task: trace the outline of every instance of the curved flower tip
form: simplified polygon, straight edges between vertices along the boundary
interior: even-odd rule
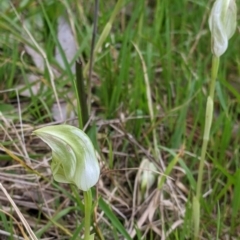
[[[213,5],[209,18],[209,26],[212,36],[212,50],[213,54],[219,57],[225,52],[228,46],[228,41],[233,35],[236,29],[237,21],[236,22],[237,16],[237,7],[235,1],[236,0],[216,0]]]
[[[44,127],[33,132],[36,135],[42,139],[46,143],[47,143],[52,150],[52,159],[51,168],[53,175],[54,179],[59,182],[66,183],[72,183],[76,185],[80,190],[86,191],[96,184],[99,178],[100,173],[100,169],[98,161],[96,157],[94,148],[90,139],[84,132],[77,128],[69,125],[59,125],[53,126]]]

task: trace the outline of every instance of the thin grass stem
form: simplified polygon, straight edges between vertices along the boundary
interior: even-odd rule
[[[86,100],[86,96],[84,83],[83,72],[82,64],[80,60],[80,59],[76,61],[76,87],[75,85],[77,97],[78,103],[78,112],[79,128],[82,129],[84,129],[83,128],[87,122],[89,117],[88,114],[88,109]]]
[[[99,6],[99,0],[95,0],[94,18],[93,30],[92,37],[91,47],[90,60],[89,65],[90,63],[89,72],[89,79],[87,88],[88,102],[88,112],[91,112],[91,85],[92,73],[94,62],[94,50],[95,42],[97,31],[98,16]]]
[[[76,84],[75,86],[77,94],[78,102],[78,114],[79,128],[83,130],[83,127],[86,123],[88,119],[88,111],[87,104],[85,100],[85,91],[83,79],[82,68],[82,64],[79,59],[77,62],[76,60]],[[90,240],[90,234],[91,216],[92,200],[92,196],[91,189],[87,190],[89,191],[84,191],[84,209],[85,213],[84,226],[85,224],[84,231],[84,240]]]

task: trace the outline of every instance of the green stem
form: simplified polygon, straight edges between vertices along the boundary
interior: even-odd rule
[[[206,116],[206,118],[204,130],[204,134],[201,152],[201,157],[199,167],[198,175],[197,188],[196,195],[198,200],[200,200],[202,183],[203,174],[203,170],[204,164],[207,148],[208,143],[210,134],[210,130],[212,122],[212,118],[208,116],[213,114],[213,105],[211,109],[208,107],[209,101],[207,101]],[[211,77],[209,98],[213,101],[212,102],[214,101],[214,95],[216,79],[219,65],[219,58],[215,56],[213,56],[212,63],[212,68]]]
[[[199,166],[198,176],[197,187],[196,196],[199,201],[200,199],[201,193],[201,189],[203,174],[203,170],[205,157],[208,143],[208,141],[209,140],[205,139],[203,141],[201,152],[201,158]]]
[[[220,59],[214,55],[213,56],[212,60],[212,64],[211,79],[210,92],[209,96],[214,100],[215,85],[218,72],[219,64]]]
[[[84,236],[84,240],[89,240],[90,238],[90,233],[91,217],[92,200],[92,196],[91,189],[87,191],[84,191],[84,200],[85,216],[85,225]]]
[[[205,120],[204,133],[202,146],[201,151],[201,156],[198,173],[197,187],[196,192],[196,197],[195,201],[198,204],[194,204],[196,209],[193,209],[195,218],[194,221],[194,236],[195,240],[198,239],[199,234],[200,214],[200,201],[202,193],[202,187],[203,175],[204,163],[206,155],[207,148],[209,140],[211,126],[212,124],[212,119],[214,107],[214,98],[215,86],[219,65],[219,57],[213,56],[212,61],[212,68],[211,75],[210,90],[207,102]]]

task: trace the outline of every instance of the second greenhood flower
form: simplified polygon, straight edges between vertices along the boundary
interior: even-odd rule
[[[212,41],[212,51],[215,56],[220,57],[226,50],[228,46],[228,41],[233,35],[236,29],[237,21],[236,23],[237,15],[237,7],[235,1],[236,0],[216,0],[213,5],[209,18],[209,26],[212,36],[211,35]]]
[[[100,173],[100,169],[98,161],[96,157],[94,148],[90,139],[84,132],[77,128],[69,125],[59,125],[55,126],[50,126],[44,127],[33,132],[36,135],[41,138],[44,142],[48,144],[52,150],[52,159],[51,168],[53,175],[54,179],[59,182],[66,183],[71,183],[76,185],[80,190],[86,191],[96,184],[99,178]]]

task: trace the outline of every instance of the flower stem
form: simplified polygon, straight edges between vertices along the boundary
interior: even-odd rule
[[[206,109],[205,122],[203,140],[201,151],[201,156],[198,173],[197,187],[196,192],[196,196],[194,200],[195,204],[193,204],[194,208],[193,210],[194,214],[194,239],[197,240],[199,237],[200,214],[200,209],[201,205],[200,203],[202,192],[203,171],[204,167],[204,163],[206,155],[207,148],[209,140],[211,126],[212,124],[212,119],[214,107],[214,98],[215,86],[219,65],[219,57],[214,56],[213,54],[212,63],[211,79],[210,86],[210,90],[209,95],[207,101]]]
[[[214,95],[216,79],[219,65],[219,58],[215,56],[213,56],[212,63],[211,81],[210,84],[210,92],[208,98],[206,110],[206,115],[204,131],[203,142],[201,152],[201,157],[199,167],[198,175],[197,188],[196,195],[199,201],[200,200],[202,183],[203,174],[203,170],[206,153],[208,143],[210,134],[210,130],[212,122],[213,107]],[[211,103],[212,100],[212,106],[209,106]]]
[[[215,85],[218,72],[220,58],[215,56],[214,54],[212,60],[212,64],[211,79],[210,92],[209,96],[213,99],[214,99]]]
[[[87,191],[84,191],[84,200],[85,216],[85,225],[84,236],[84,240],[89,240],[90,238],[90,231],[91,219],[92,197],[91,189]]]

